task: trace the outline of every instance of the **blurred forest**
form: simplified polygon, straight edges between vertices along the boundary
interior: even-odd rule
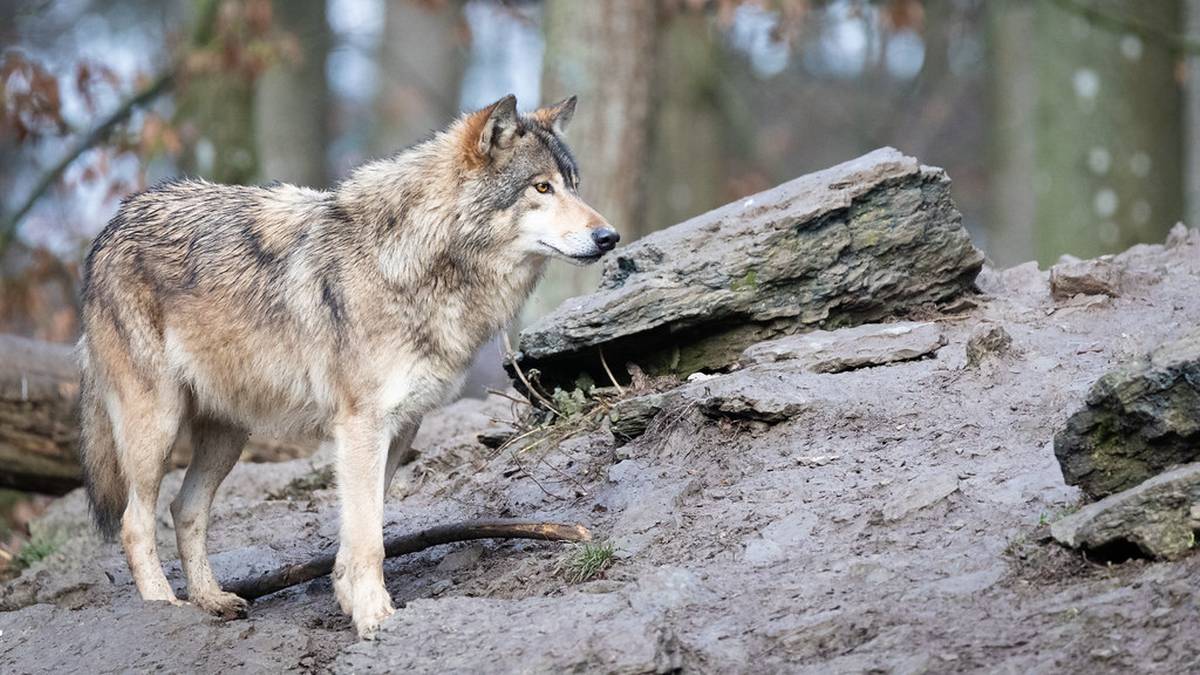
[[[514,92],[524,109],[574,92],[581,103],[568,137],[582,166],[584,196],[630,240],[775,184],[888,144],[948,170],[967,226],[994,263],[1053,262],[1062,254],[1089,256],[1159,240],[1177,220],[1200,223],[1200,36],[1200,0],[509,0],[0,0],[0,332],[69,343],[78,337],[77,295],[81,258],[122,197],[165,177],[186,174],[239,183],[283,181],[328,188],[363,160],[396,152],[445,124],[454,115]],[[530,319],[595,284],[598,274],[555,264],[525,314]]]
[[[76,297],[80,258],[123,196],[164,177],[186,174],[239,183],[284,181],[326,188],[364,159],[396,152],[446,123],[452,116],[514,91],[525,108],[575,92],[582,102],[570,139],[585,172],[584,195],[631,239],[812,170],[823,168],[886,144],[948,169],[968,227],[996,264],[1053,260],[1064,253],[1086,257],[1160,239],[1171,225],[1200,211],[1200,143],[1194,134],[1200,102],[1200,40],[1189,37],[1188,24],[1200,24],[1200,0],[884,0],[665,0],[545,1],[431,0],[1,0],[0,5],[0,196],[0,331],[67,342],[77,336]],[[555,266],[525,316],[536,316],[595,283],[596,274]]]

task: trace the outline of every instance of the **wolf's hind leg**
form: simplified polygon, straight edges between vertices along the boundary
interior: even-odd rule
[[[128,485],[128,501],[122,519],[122,542],[135,584],[144,600],[178,602],[164,574],[157,551],[155,510],[162,476],[179,427],[183,400],[179,392],[167,386],[154,389],[134,385],[128,387],[110,403],[110,415],[114,420],[120,463]]]
[[[390,487],[396,472],[402,464],[412,461],[416,453],[412,450],[411,445],[419,426],[419,421],[404,424],[392,440],[388,452],[385,473],[384,488],[385,494]]]
[[[189,602],[223,618],[235,618],[246,614],[247,602],[234,594],[222,591],[215,579],[209,561],[207,547],[207,532],[212,501],[221,483],[236,463],[247,438],[247,433],[243,429],[208,419],[196,419],[192,428],[194,452],[179,493],[170,506],[175,527],[179,554],[187,581]]]

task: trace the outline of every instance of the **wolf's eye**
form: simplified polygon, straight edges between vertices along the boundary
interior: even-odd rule
[[[547,182],[538,182],[534,184],[535,190],[539,193],[543,194],[547,194],[553,192],[552,186]]]

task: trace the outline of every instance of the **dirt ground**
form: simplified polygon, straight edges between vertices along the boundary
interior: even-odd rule
[[[977,304],[936,318],[948,341],[935,357],[833,374],[807,373],[785,360],[686,384],[644,436],[622,446],[603,427],[581,431],[561,443],[498,453],[476,442],[476,434],[513,415],[508,400],[462,401],[431,417],[417,441],[423,453],[394,486],[387,508],[388,530],[407,531],[466,518],[500,516],[579,522],[616,547],[616,562],[597,579],[571,584],[559,569],[568,547],[554,543],[492,542],[443,546],[386,563],[388,586],[400,608],[375,642],[357,642],[325,578],[261,599],[244,620],[221,622],[192,608],[140,603],[117,546],[100,542],[88,527],[83,496],[77,492],[56,503],[37,525],[39,537],[58,537],[59,549],[0,592],[0,671],[17,673],[146,671],[235,673],[268,671],[685,672],[939,673],[946,672],[1183,672],[1200,670],[1200,555],[1172,563],[1090,560],[1046,540],[1046,525],[1079,503],[1079,491],[1063,484],[1050,439],[1102,372],[1200,323],[1200,231],[1173,248],[1139,247],[1121,257],[1127,269],[1123,295],[1050,300],[1046,273],[1028,265],[981,275]],[[237,466],[218,497],[210,541],[219,578],[230,579],[310,556],[336,539],[336,505],[323,451],[309,460]],[[964,348],[973,330],[984,322],[1001,326],[1013,337],[1013,351],[968,368]],[[181,481],[178,471],[166,479],[160,506],[160,544],[164,559],[173,560],[175,545],[166,506]],[[764,423],[755,409],[786,410],[785,422]],[[178,562],[169,562],[168,577],[183,592]],[[737,399],[745,406],[711,405]]]

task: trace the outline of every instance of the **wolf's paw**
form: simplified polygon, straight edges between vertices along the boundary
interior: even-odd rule
[[[232,593],[221,591],[212,593],[201,595],[190,599],[195,605],[225,620],[245,618],[248,612],[248,601]]]
[[[381,624],[395,612],[391,599],[385,588],[380,587],[365,594],[360,594],[351,614],[360,639],[369,640],[375,639]]]

